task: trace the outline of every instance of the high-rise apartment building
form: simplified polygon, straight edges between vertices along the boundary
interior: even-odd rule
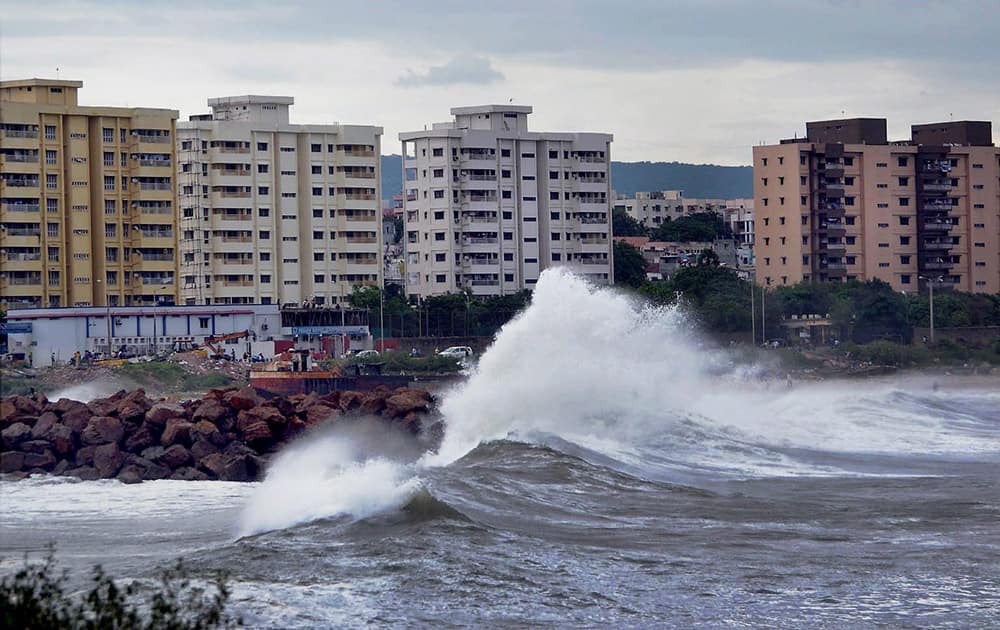
[[[80,106],[77,99],[81,81],[30,79],[0,82],[0,272],[0,297],[5,308],[162,304],[175,302],[177,263],[176,200],[173,182],[176,110]]]
[[[769,286],[794,284],[803,281],[884,280],[897,290],[915,290],[928,281],[966,291],[994,293],[1000,291],[1000,149],[993,145],[991,122],[961,121],[911,126],[911,140],[887,142],[885,119],[848,119],[807,123],[807,137],[753,148],[756,274],[758,282]]]
[[[354,286],[379,284],[382,271],[380,140],[383,129],[374,126],[289,124],[290,96],[237,96],[208,99],[212,112],[178,124],[178,171],[181,236],[181,294],[184,304],[302,304],[330,305],[346,301]]]
[[[613,273],[610,209],[610,134],[532,132],[527,129],[531,106],[488,105],[453,108],[454,121],[436,124],[429,130],[399,134],[403,149],[405,228],[405,290],[409,296],[425,296],[464,291],[477,295],[503,295],[533,288],[542,270],[554,266],[567,266],[597,283],[612,283]]]

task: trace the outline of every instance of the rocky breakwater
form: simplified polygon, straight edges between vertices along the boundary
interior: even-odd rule
[[[392,390],[382,387],[370,392],[338,391],[324,395],[302,394],[265,400],[248,388],[210,390],[203,398],[179,403],[150,399],[141,388],[84,403],[68,399],[49,401],[44,395],[8,397],[0,400],[0,470],[10,478],[38,473],[74,476],[86,480],[114,478],[126,483],[160,479],[251,481],[262,477],[269,457],[290,441],[312,427],[323,423],[344,421],[352,416],[391,423],[416,433],[433,403],[431,395],[423,390],[407,388]]]

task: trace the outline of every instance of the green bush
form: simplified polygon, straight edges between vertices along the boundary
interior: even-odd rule
[[[225,575],[217,575],[210,589],[192,585],[181,563],[162,571],[155,586],[143,586],[137,581],[121,587],[97,565],[93,570],[92,587],[82,594],[67,593],[67,572],[58,570],[51,549],[43,563],[26,563],[19,571],[0,580],[0,627],[37,630],[60,629],[86,629],[205,630],[213,628],[230,628],[242,625],[242,620],[231,617],[224,611],[230,594]]]
[[[127,363],[117,368],[116,373],[120,376],[140,386],[165,391],[187,392],[227,386],[235,384],[234,380],[223,373],[215,372],[204,374],[194,374],[186,371],[181,365],[165,361],[150,361],[152,362]]]

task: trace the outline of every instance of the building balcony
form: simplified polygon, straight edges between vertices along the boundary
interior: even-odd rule
[[[953,226],[950,222],[927,221],[922,224],[923,232],[931,232],[940,233],[949,232]]]
[[[846,233],[846,225],[842,223],[836,222],[827,222],[819,224],[819,231],[834,234]]]
[[[924,183],[920,188],[921,191],[928,192],[950,192],[953,188],[950,183]]]
[[[953,265],[951,262],[941,261],[935,260],[933,261],[921,260],[918,266],[922,270],[936,270],[943,271],[951,269]]]
[[[840,242],[836,243],[824,242],[820,241],[818,248],[820,251],[824,251],[832,253],[842,253],[846,251],[846,244]]]
[[[941,251],[948,250],[952,249],[955,245],[950,242],[925,242],[920,244],[920,249],[927,250]]]
[[[828,163],[820,162],[817,170],[822,174],[828,177],[838,178],[843,176],[845,171],[845,166],[841,163]]]
[[[36,139],[40,136],[36,125],[34,128],[11,129],[3,128],[3,137],[6,139]]]
[[[41,240],[40,233],[36,233],[15,232],[8,228],[6,231],[0,231],[0,237],[4,246],[9,247],[38,247]]]

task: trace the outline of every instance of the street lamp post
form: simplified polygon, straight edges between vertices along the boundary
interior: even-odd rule
[[[931,278],[922,276],[918,276],[919,279],[922,279],[927,281],[929,292],[929,313],[930,335],[930,342],[933,346],[935,342],[935,331],[934,294],[933,289],[935,281],[943,281],[943,276],[936,278]]]
[[[752,326],[751,345],[755,347],[756,341],[756,326],[755,322],[756,318],[755,305],[755,282],[751,279],[750,285],[751,303],[751,322]]]
[[[104,292],[106,311],[106,332],[107,354],[108,358],[110,358],[112,354],[112,334],[111,311],[109,296],[109,289],[102,279],[99,278],[95,280],[97,284],[105,284]]]

